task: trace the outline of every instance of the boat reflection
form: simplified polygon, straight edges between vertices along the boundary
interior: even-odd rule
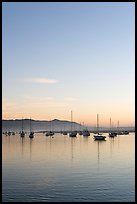
[[[21,150],[21,154],[23,158],[24,154],[24,146],[25,140],[24,142],[25,138],[26,137],[20,137]]]
[[[71,167],[73,167],[74,159],[74,147],[75,143],[74,145],[76,138],[77,137],[70,137],[71,143],[71,149],[70,147],[71,153]]]
[[[95,140],[95,143],[97,143],[97,165],[99,170],[100,166],[100,162],[101,156],[100,151],[100,147],[104,142],[106,140]]]
[[[33,140],[30,140],[30,162],[32,159],[32,146]]]

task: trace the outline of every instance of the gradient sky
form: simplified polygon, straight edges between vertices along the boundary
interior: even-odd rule
[[[3,119],[28,118],[30,117],[34,119],[46,120],[55,119],[70,120],[71,109],[73,112],[73,121],[80,122],[89,125],[95,125],[97,112],[99,116],[100,125],[109,125],[109,119],[111,116],[112,125],[116,126],[119,119],[120,126],[127,125],[134,125],[135,101],[135,3],[131,2],[126,2],[122,3],[116,2],[111,3],[101,2],[90,2],[86,3],[82,2],[76,3],[70,2],[66,3],[28,2],[2,2],[2,101]]]

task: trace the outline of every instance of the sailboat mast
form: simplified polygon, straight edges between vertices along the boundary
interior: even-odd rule
[[[119,131],[119,119],[118,122],[117,127]]]
[[[50,132],[52,128],[51,125],[51,118],[50,120]]]
[[[31,131],[31,116],[30,118],[30,133]]]
[[[22,118],[22,132],[23,130],[23,116]]]
[[[111,117],[110,119],[110,132],[111,130]]]
[[[72,118],[73,120],[72,110],[71,112],[71,132],[72,130]]]
[[[99,115],[97,113],[97,130],[99,130]]]

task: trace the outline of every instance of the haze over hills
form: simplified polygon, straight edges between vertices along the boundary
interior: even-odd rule
[[[84,127],[78,123],[74,122],[71,123],[70,121],[54,119],[54,120],[49,121],[43,120],[45,121],[37,120],[31,120],[31,130],[36,132],[37,131],[50,131],[48,130],[57,131],[70,131],[71,129],[71,124],[72,126],[72,130],[78,130],[76,131],[83,130],[83,128],[86,128],[91,131],[95,131],[97,127],[89,126]],[[22,124],[23,126],[23,130],[27,132],[28,131],[30,131],[30,119],[16,119],[14,120],[2,120],[2,131],[16,131],[18,132],[22,130]],[[125,130],[131,131],[135,131],[135,127],[120,127],[119,129],[124,131]],[[107,127],[100,127],[99,130],[102,131],[107,131],[110,129]]]

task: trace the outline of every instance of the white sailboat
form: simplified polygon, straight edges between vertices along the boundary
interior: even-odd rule
[[[72,127],[73,123],[72,120],[73,122],[72,116],[73,118],[72,112],[71,110],[71,132],[69,134],[70,137],[76,137],[77,133],[76,131],[72,131]]]
[[[95,140],[105,140],[106,136],[103,135],[99,133],[99,115],[97,113],[97,130],[98,130],[97,134],[93,136]]]
[[[29,138],[34,138],[34,133],[35,132],[31,131],[31,117],[30,119],[30,131]]]

